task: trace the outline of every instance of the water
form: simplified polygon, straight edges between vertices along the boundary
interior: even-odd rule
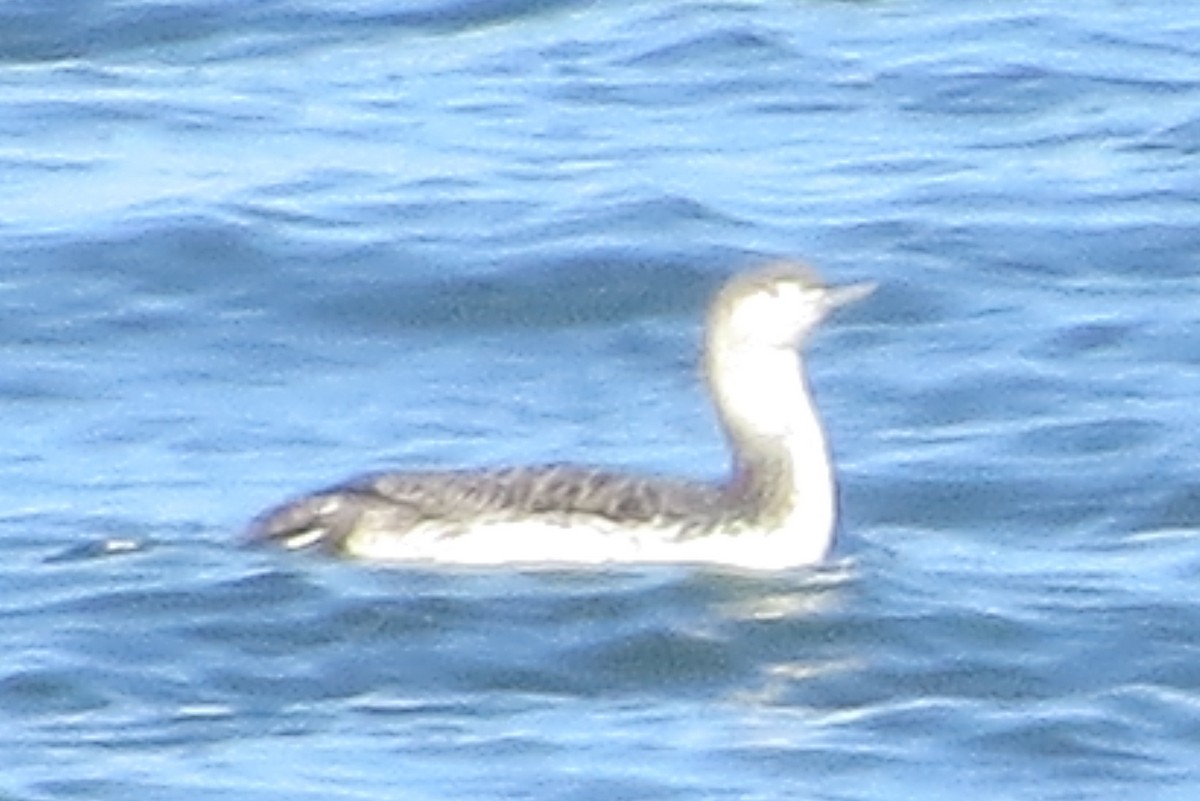
[[[1124,2],[1048,4],[431,1],[423,4],[62,2],[0,3],[0,395],[5,421],[0,549],[0,798],[396,798],[1192,798],[1200,788],[1200,648],[1196,397],[1200,392],[1200,18],[1175,4]],[[760,576],[681,568],[538,572],[384,569],[243,549],[237,535],[250,516],[292,493],[382,465],[453,466],[571,459],[709,478],[723,470],[723,450],[696,380],[695,351],[704,299],[736,267],[771,256],[804,256],[835,281],[878,280],[880,292],[836,321],[813,346],[811,370],[840,464],[844,530],[834,562],[819,570]]]

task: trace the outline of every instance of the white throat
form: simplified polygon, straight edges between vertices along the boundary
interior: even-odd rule
[[[815,407],[799,353],[791,348],[711,343],[708,358],[709,378],[720,416],[734,452],[734,481],[750,480],[752,494],[761,500],[763,517],[788,537],[788,546],[802,562],[819,562],[832,546],[836,508],[836,491],[825,432]]]

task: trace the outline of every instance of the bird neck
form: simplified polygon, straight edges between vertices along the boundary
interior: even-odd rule
[[[791,348],[732,345],[710,341],[706,356],[706,366],[716,408],[733,453],[732,473],[727,487],[742,515],[753,525],[795,532],[806,556],[817,562],[832,544],[836,499],[834,481],[825,433],[814,404],[799,352]]]

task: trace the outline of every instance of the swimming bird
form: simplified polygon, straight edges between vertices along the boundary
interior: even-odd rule
[[[825,286],[807,266],[783,262],[734,276],[716,295],[707,318],[703,369],[710,395],[732,453],[728,476],[720,482],[693,481],[565,464],[481,470],[382,472],[366,474],[268,510],[250,525],[249,539],[274,543],[289,549],[320,548],[332,553],[379,561],[423,561],[465,564],[711,563],[766,570],[818,564],[833,545],[836,517],[836,486],[827,438],[811,394],[801,351],[809,335],[832,310],[870,294],[874,284]]]

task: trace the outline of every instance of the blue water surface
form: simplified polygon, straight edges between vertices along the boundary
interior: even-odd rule
[[[1185,6],[1144,0],[1052,3],[431,0],[427,2],[0,2],[0,405],[5,425],[0,510],[0,797],[7,799],[843,799],[1180,798],[1200,793],[1200,544],[1196,399],[1200,385],[1200,17]],[[880,291],[825,330],[811,348],[810,369],[838,459],[844,526],[835,559],[819,570],[757,574],[679,567],[545,571],[384,568],[248,549],[239,540],[247,519],[282,498],[367,469],[577,461],[711,479],[725,470],[725,451],[699,383],[697,354],[704,303],[724,278],[746,265],[777,257],[809,259],[832,281],[877,280]]]

